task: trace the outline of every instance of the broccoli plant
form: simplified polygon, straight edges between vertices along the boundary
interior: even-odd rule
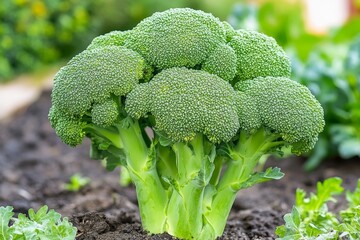
[[[228,215],[238,191],[258,183],[281,178],[284,174],[277,168],[270,168],[263,172],[255,172],[258,161],[265,154],[280,151],[284,146],[292,149],[293,153],[301,153],[312,148],[324,126],[323,109],[307,88],[290,79],[290,60],[273,38],[257,32],[233,29],[229,24],[201,11],[185,8],[156,13],[140,22],[136,27],[128,31],[115,31],[95,38],[86,50],[76,56],[55,75],[49,119],[58,136],[68,145],[77,146],[87,136],[91,141],[91,157],[95,159],[105,159],[109,170],[121,165],[127,170],[136,188],[140,213],[143,226],[150,233],[167,232],[181,239],[213,239],[222,235]]]

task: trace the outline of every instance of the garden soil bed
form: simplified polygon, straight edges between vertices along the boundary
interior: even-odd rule
[[[0,206],[12,205],[17,213],[25,213],[30,208],[36,209],[45,204],[71,219],[73,223],[78,229],[77,239],[174,239],[166,234],[150,236],[141,228],[134,187],[123,187],[119,186],[119,169],[112,172],[106,172],[102,166],[100,161],[90,160],[88,156],[89,148],[89,141],[76,148],[71,148],[62,143],[51,128],[47,119],[48,110],[50,106],[50,93],[46,90],[37,102],[13,116],[5,122],[0,123]],[[289,212],[294,200],[294,192],[298,186],[308,191],[314,191],[317,182],[333,176],[343,177],[345,187],[352,190],[360,176],[360,159],[343,160],[339,159],[330,159],[314,172],[309,173],[302,171],[303,158],[292,157],[284,160],[271,159],[266,164],[270,166],[279,166],[286,175],[282,180],[265,183],[240,192],[230,215],[224,234],[220,239],[275,239],[274,231],[277,226],[283,224],[282,218],[285,212]],[[69,192],[64,189],[64,185],[75,172],[91,179],[90,184],[78,192]],[[332,208],[341,209],[344,202],[341,198]]]

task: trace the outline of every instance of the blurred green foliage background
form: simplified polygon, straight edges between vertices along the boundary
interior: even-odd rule
[[[91,1],[65,0],[3,0],[0,5],[0,81],[4,81],[9,79],[18,73],[31,71],[45,64],[54,62],[71,53],[76,49],[84,45],[85,39],[90,37],[90,30],[93,24],[90,17],[92,5]]]
[[[155,12],[177,7],[189,7],[210,12],[222,20],[228,20],[234,28],[242,28],[255,30],[274,37],[292,58],[293,79],[307,85],[324,107],[326,124],[325,130],[320,136],[314,151],[309,154],[309,159],[305,165],[306,169],[313,169],[325,158],[339,156],[343,158],[360,157],[360,18],[359,14],[360,0],[352,0],[355,13],[344,25],[331,30],[325,34],[316,34],[308,31],[304,17],[305,10],[304,1],[298,0],[260,0],[256,1],[244,0],[104,0],[2,0],[0,7],[0,83],[13,79],[17,74],[33,71],[50,64],[65,61],[75,54],[83,50],[95,36],[114,30],[125,30],[133,28],[139,21]]]
[[[202,0],[100,0],[2,0],[0,6],[0,83],[8,81],[17,74],[32,71],[62,59],[66,59],[85,48],[95,36],[114,30],[125,30],[133,28],[139,21],[157,11],[163,11],[170,8],[179,7],[190,7],[210,12],[225,20],[231,11],[236,0],[224,0],[220,1]]]

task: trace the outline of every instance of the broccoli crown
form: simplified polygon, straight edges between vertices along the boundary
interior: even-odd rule
[[[105,129],[128,115],[135,119],[141,118],[147,125],[165,133],[174,141],[190,141],[198,132],[205,135],[214,143],[230,141],[236,134],[239,129],[249,132],[264,127],[281,134],[284,140],[292,144],[300,151],[311,148],[323,126],[322,110],[319,104],[306,88],[288,79],[290,72],[290,63],[288,58],[273,38],[253,31],[235,30],[228,24],[204,12],[187,8],[172,9],[152,15],[141,22],[133,29],[128,31],[114,31],[94,39],[87,49],[76,56],[56,74],[52,96],[52,107],[49,114],[50,122],[64,142],[73,146],[79,144],[86,133],[86,127],[90,123]]]
[[[123,46],[125,43],[126,38],[130,31],[114,31],[107,33],[108,34],[101,35],[93,39],[91,43],[87,48],[88,49],[92,49],[101,47],[114,46]]]
[[[85,114],[92,112],[94,123],[101,125],[110,125],[117,117],[117,109],[114,108],[114,104],[109,101],[112,95],[119,96],[123,96],[132,90],[143,76],[143,72],[145,63],[142,57],[137,53],[131,50],[122,47],[108,46],[110,47],[98,48],[84,51],[75,57],[55,75],[54,86],[52,93],[52,109],[49,113],[49,118],[52,125],[62,140],[66,143],[73,146],[79,144],[85,135],[84,131],[81,126],[85,127],[85,123],[82,119]]]
[[[80,144],[85,136],[85,131],[83,130],[86,125],[86,122],[82,121],[77,117],[68,114],[68,113],[60,111],[60,110],[53,106],[49,110],[49,118],[51,125],[55,130],[57,134],[63,142],[71,146],[75,146]]]
[[[191,67],[201,64],[218,45],[226,42],[225,35],[225,31],[221,22],[212,15],[204,12],[186,8],[172,9],[163,12],[159,12],[145,19],[136,26],[131,32],[125,43],[125,46],[138,52],[152,65],[158,69],[163,69],[182,66]]]
[[[237,63],[237,58],[235,52],[232,48],[225,44],[222,44],[217,47],[205,61],[202,66],[202,70],[204,70],[210,73],[215,74],[225,80],[230,81],[235,77],[237,70],[236,71]]]
[[[283,49],[279,46],[273,38],[254,31],[242,30],[237,30],[237,35],[233,36],[229,44],[235,51],[238,60],[237,63],[237,73],[239,80],[246,80],[261,77],[271,76],[276,77],[290,77],[291,73],[291,66],[290,61]]]
[[[119,96],[125,95],[132,90],[143,76],[144,62],[143,58],[137,53],[131,50],[121,47],[116,47],[111,46],[97,49],[86,50],[76,56],[64,67],[56,74],[54,81],[54,88],[52,94],[53,106],[63,111],[75,115],[83,115],[86,111],[90,109],[93,103],[100,103],[106,100],[112,94]]]
[[[116,120],[119,116],[119,111],[117,102],[110,98],[101,103],[95,103],[92,108],[91,110],[92,122],[97,125],[99,126],[106,127],[111,126]]]
[[[284,140],[295,145],[294,152],[302,152],[311,149],[316,141],[318,134],[322,131],[324,126],[323,113],[323,109],[319,103],[307,88],[296,82],[284,77],[260,77],[251,80],[241,81],[236,84],[235,88],[241,92],[241,95],[245,95],[249,98],[243,97],[241,98],[244,102],[240,107],[238,111],[240,115],[244,112],[245,116],[251,115],[247,122],[243,117],[241,122],[244,122],[245,129],[255,123],[259,126],[259,119],[262,125],[280,134]],[[256,115],[248,113],[246,111],[256,112]],[[249,100],[254,102],[249,104]],[[249,107],[244,108],[244,104]]]
[[[126,109],[131,116],[136,117],[147,114],[145,111],[139,113],[138,102],[144,103],[148,102],[148,109],[142,109],[149,112],[155,117],[156,125],[159,130],[164,131],[173,141],[191,140],[198,133],[202,133],[208,137],[210,141],[216,142],[229,141],[237,132],[239,125],[236,109],[235,100],[235,92],[231,85],[219,77],[200,70],[195,70],[184,68],[170,68],[156,75],[150,83],[141,84],[139,88],[135,88],[128,96],[126,103]]]

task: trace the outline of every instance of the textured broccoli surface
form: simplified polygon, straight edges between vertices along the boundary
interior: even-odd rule
[[[127,99],[126,109],[131,116],[136,118],[144,115],[148,112],[155,117],[156,124],[156,128],[166,133],[171,140],[176,141],[188,141],[193,139],[197,133],[202,133],[208,137],[212,142],[227,142],[235,135],[239,127],[235,101],[235,92],[231,85],[219,77],[204,71],[181,68],[172,68],[164,70],[158,74],[148,83],[138,85],[139,89],[135,88]],[[146,107],[143,112],[139,112],[138,102],[145,103]]]
[[[273,38],[254,31],[242,30],[236,30],[237,35],[233,36],[229,44],[235,51],[238,59],[237,64],[237,73],[239,80],[246,80],[261,77],[271,76],[276,77],[290,77],[291,71],[291,66],[290,61],[284,51],[276,42]]]
[[[253,79],[239,82],[234,86],[238,90],[249,96],[254,105],[250,111],[257,112],[263,126],[280,133],[282,138],[289,143],[298,143],[294,152],[305,152],[313,148],[313,144],[316,142],[318,134],[323,130],[324,124],[323,116],[324,114],[320,104],[306,87],[294,81],[284,77],[260,77]],[[249,123],[245,122],[245,126],[252,125],[254,121],[252,117],[248,118]]]
[[[116,46],[123,46],[127,37],[128,36],[130,31],[113,31],[106,34],[102,35],[101,35],[93,39],[91,43],[87,48],[88,49],[93,49],[101,47]]]
[[[139,206],[143,227],[151,233],[167,232],[179,238],[204,240],[215,239],[222,234],[232,205],[238,191],[258,183],[281,178],[283,175],[278,168],[270,168],[263,172],[255,172],[259,161],[265,155],[281,152],[284,147],[291,148],[292,152],[299,154],[312,148],[324,126],[323,109],[307,88],[289,79],[290,73],[290,61],[274,39],[257,32],[233,29],[230,25],[207,13],[201,11],[184,8],[157,13],[143,20],[133,29],[125,32],[115,31],[95,38],[86,50],[74,57],[55,76],[49,120],[59,137],[70,146],[79,145],[85,136],[91,140],[90,157],[105,160],[107,169],[111,170],[119,166],[125,168],[136,187]]]
[[[228,81],[232,81],[235,76],[237,72],[237,57],[234,50],[229,46],[225,44],[222,44],[217,47],[205,61],[202,66],[202,70],[206,71],[210,73],[215,74],[223,79]]]
[[[219,20],[210,14],[185,8],[186,9],[171,9],[167,11],[156,13],[150,17],[145,19],[134,28],[128,38],[125,42],[125,46],[138,52],[152,65],[156,68],[162,69],[185,66],[190,68],[202,63],[217,46],[226,42],[225,33],[223,26]]]

